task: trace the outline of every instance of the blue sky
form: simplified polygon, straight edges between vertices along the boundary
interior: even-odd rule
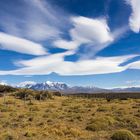
[[[140,8],[140,0],[62,0],[1,0],[0,3],[0,82],[5,82],[9,84],[17,84],[21,82],[28,81],[44,82],[48,80],[53,81],[61,81],[73,86],[73,85],[96,86],[106,88],[117,87],[136,86],[140,86]]]

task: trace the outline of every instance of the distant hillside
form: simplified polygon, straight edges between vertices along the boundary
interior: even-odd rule
[[[114,92],[140,92],[140,87],[130,87],[126,88],[117,88],[111,90]]]
[[[68,90],[64,92],[69,93],[100,93],[109,92],[109,90],[96,87],[87,87],[77,86],[73,86],[75,87],[68,88]]]

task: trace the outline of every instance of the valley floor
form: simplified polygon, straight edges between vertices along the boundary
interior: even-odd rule
[[[131,131],[139,140],[140,138],[140,99],[117,100],[112,100],[108,102],[104,99],[92,99],[69,97],[54,97],[54,99],[51,99],[39,102],[40,101],[31,101],[33,102],[26,101],[25,104],[23,100],[16,99],[10,96],[7,96],[4,105],[4,97],[0,97],[0,140],[110,140],[113,133],[117,130],[123,129]]]

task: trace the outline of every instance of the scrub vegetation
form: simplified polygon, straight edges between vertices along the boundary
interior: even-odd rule
[[[0,104],[0,140],[140,140],[140,99],[124,99],[126,100],[114,99],[109,101],[104,98],[91,98],[60,96],[62,94],[45,91],[36,91],[24,89],[14,89],[8,93],[5,91],[5,96],[1,91]]]

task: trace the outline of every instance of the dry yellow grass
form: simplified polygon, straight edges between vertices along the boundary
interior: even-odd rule
[[[23,100],[16,99],[10,96],[6,96],[6,104],[7,105],[3,104],[4,99],[2,96],[0,99],[0,140],[110,140],[112,135],[116,130],[125,129],[131,131],[140,140],[140,99],[117,100],[113,100],[110,102],[108,102],[104,99],[93,99],[65,97],[54,97],[54,99],[50,99],[46,100],[40,102],[36,100],[32,101],[32,105],[27,100],[25,105]]]

